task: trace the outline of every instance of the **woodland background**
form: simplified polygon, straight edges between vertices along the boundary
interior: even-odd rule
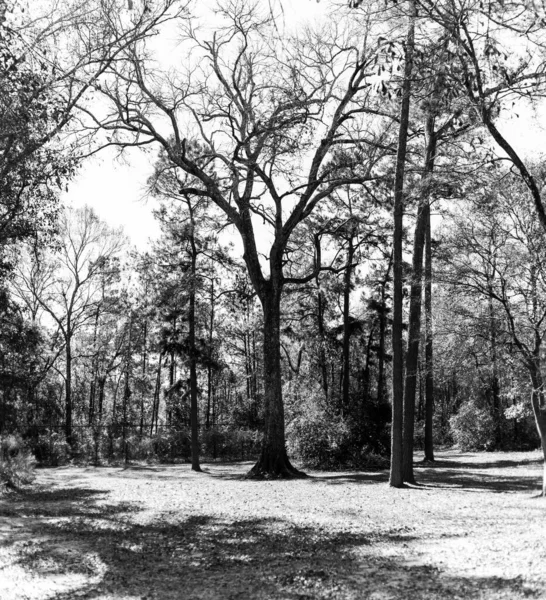
[[[540,3],[460,0],[355,3],[332,7],[329,21],[284,30],[282,6],[239,1],[221,2],[215,11],[176,0],[138,1],[98,0],[25,4],[17,1],[0,3],[0,429],[5,477],[13,477],[13,461],[25,461],[24,447],[43,464],[58,465],[70,461],[190,461],[197,471],[200,459],[258,459],[256,475],[298,475],[285,454],[310,467],[343,468],[395,467],[416,448],[433,461],[434,444],[472,450],[527,450],[539,447],[545,416],[541,361],[546,324],[546,217],[541,199],[546,175],[540,156],[518,153],[502,133],[507,121],[540,106],[545,89],[545,9]],[[146,189],[162,234],[145,252],[133,249],[122,231],[103,222],[91,207],[65,208],[58,199],[86,159],[106,147],[143,150],[155,168]]]

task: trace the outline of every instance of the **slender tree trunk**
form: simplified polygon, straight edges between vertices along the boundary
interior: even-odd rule
[[[191,225],[191,233],[190,237],[191,249],[191,276],[189,300],[189,313],[188,317],[189,323],[190,395],[191,448],[192,460],[191,470],[195,471],[201,471],[199,456],[198,394],[197,385],[197,358],[195,326],[196,316],[196,300],[197,256],[198,251],[196,246],[194,234],[195,226],[191,204],[188,200],[188,206],[190,211]]]
[[[413,452],[415,408],[416,383],[421,333],[421,314],[423,271],[423,256],[425,247],[427,224],[430,212],[428,192],[425,191],[419,203],[414,239],[412,263],[412,281],[410,289],[410,305],[408,347],[406,359],[406,375],[404,395],[404,447],[403,474],[404,480],[410,483],[415,483],[413,468]],[[436,135],[434,129],[435,118],[432,112],[427,115],[425,124],[426,142],[425,160],[423,178],[424,182],[433,173],[436,150]]]
[[[386,291],[387,284],[389,279],[392,266],[393,256],[391,252],[389,259],[388,267],[383,280],[381,283],[381,311],[379,317],[379,345],[378,368],[377,395],[378,404],[386,401],[385,371],[384,367],[385,363],[385,351],[387,324]]]
[[[353,238],[351,234],[349,240],[347,262],[344,279],[343,302],[343,334],[342,357],[343,364],[342,379],[341,414],[348,410],[349,406],[350,378],[350,343],[351,339],[350,322],[350,298],[352,274],[352,267],[354,252]]]
[[[403,440],[404,375],[402,326],[403,322],[403,226],[404,204],[404,179],[409,123],[409,114],[411,95],[411,84],[413,68],[414,41],[416,8],[414,0],[409,0],[410,12],[406,44],[406,50],[398,142],[395,173],[394,194],[393,270],[393,316],[392,335],[393,357],[392,391],[391,459],[389,484],[393,487],[401,487],[403,483],[403,457],[404,453]]]
[[[487,283],[490,291],[488,298],[489,322],[489,336],[491,359],[491,379],[490,383],[492,399],[492,410],[495,427],[495,446],[497,449],[502,447],[502,439],[501,418],[500,389],[498,371],[497,341],[492,292],[492,283]]]
[[[324,392],[326,401],[328,404],[329,394],[329,390],[328,375],[325,346],[326,340],[324,322],[324,311],[322,291],[317,277],[318,294],[317,292],[317,324],[320,342],[319,357],[320,370],[321,370],[322,385]]]
[[[262,299],[264,318],[263,330],[264,334],[264,358],[265,426],[261,456],[246,477],[253,478],[286,478],[301,477],[305,475],[291,465],[287,455],[285,444],[285,434],[284,411],[282,395],[282,384],[280,342],[280,303],[281,291],[280,287],[269,284],[267,290]]]
[[[530,373],[532,385],[532,392],[531,401],[536,425],[541,441],[544,460],[542,492],[542,496],[546,496],[546,402],[544,384],[541,369],[540,359],[538,351],[530,362],[527,365]]]
[[[427,217],[425,247],[425,437],[424,443],[425,447],[425,460],[434,462],[433,429],[434,394],[433,353],[432,310],[432,259],[431,234],[430,203],[427,203],[426,211]]]
[[[65,385],[65,436],[67,444],[71,447],[73,446],[72,411],[72,363],[73,359],[72,354],[72,332],[69,322],[66,329],[66,347],[65,354],[66,358]]]
[[[210,357],[207,368],[207,397],[206,420],[206,428],[209,429],[210,427],[211,402],[212,396],[212,364],[211,366],[213,340],[214,322],[215,315],[214,302],[214,276],[211,277],[210,300],[209,331],[208,341]]]
[[[131,313],[129,320],[129,332],[125,363],[124,383],[123,402],[122,411],[123,409],[123,427],[122,431],[124,451],[124,458],[126,464],[129,460],[129,447],[127,439],[127,423],[129,403],[132,393],[130,385],[132,361],[132,338],[133,316]]]
[[[422,200],[419,205],[415,232],[412,265],[412,281],[410,289],[410,302],[408,348],[406,358],[406,367],[404,397],[404,430],[403,437],[404,443],[403,474],[404,482],[415,483],[413,468],[413,450],[416,389],[420,339],[422,284],[422,264],[425,236],[425,210],[426,200]]]

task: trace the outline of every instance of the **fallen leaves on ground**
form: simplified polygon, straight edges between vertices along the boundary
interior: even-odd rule
[[[5,600],[66,600],[77,598],[100,600],[227,600],[364,599],[368,600],[437,599],[501,599],[546,598],[544,521],[546,501],[532,496],[538,492],[542,466],[538,453],[466,453],[441,452],[435,465],[415,464],[420,485],[403,489],[388,488],[386,472],[314,472],[309,479],[290,481],[249,481],[242,478],[251,463],[205,465],[205,473],[192,473],[188,465],[117,468],[69,467],[39,470],[36,485],[21,493],[13,493],[0,499],[0,599]]]

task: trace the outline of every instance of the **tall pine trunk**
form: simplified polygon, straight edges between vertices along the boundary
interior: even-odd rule
[[[429,192],[425,189],[419,204],[415,230],[412,263],[412,280],[410,288],[410,302],[408,348],[406,359],[406,374],[404,396],[404,446],[403,473],[404,481],[414,484],[413,459],[415,411],[415,402],[417,373],[421,332],[422,284],[423,280],[423,259],[427,226],[430,211],[429,204]],[[425,183],[433,171],[436,151],[436,135],[434,131],[434,113],[429,113],[426,118],[425,129],[427,138],[426,145],[423,179]]]
[[[414,47],[416,8],[414,0],[409,1],[410,12],[408,28],[405,51],[406,50],[402,96],[395,175],[394,194],[393,269],[393,313],[392,336],[393,355],[392,378],[392,414],[391,437],[391,460],[389,484],[393,487],[401,487],[403,483],[403,411],[404,389],[403,338],[402,334],[403,318],[403,226],[404,204],[404,181],[408,134]]]
[[[350,344],[351,340],[350,321],[350,297],[352,278],[354,248],[352,234],[349,239],[347,258],[347,262],[344,279],[343,302],[343,331],[342,362],[343,366],[342,379],[341,412],[343,414],[348,410],[349,406],[350,378]]]
[[[191,232],[190,236],[191,250],[191,274],[189,304],[189,313],[188,317],[189,325],[189,352],[190,374],[190,406],[191,440],[192,471],[201,471],[199,456],[199,435],[198,412],[197,368],[197,356],[195,326],[196,314],[196,288],[197,266],[197,249],[194,234],[195,226],[191,203],[188,202],[191,220]]]
[[[425,355],[425,419],[424,442],[425,460],[434,462],[433,429],[434,391],[433,354],[432,311],[432,259],[431,234],[430,203],[428,203],[426,209],[427,216],[425,246]]]
[[[65,371],[65,438],[68,445],[72,447],[74,441],[73,439],[72,416],[72,363],[73,359],[72,354],[72,348],[71,344],[72,340],[72,332],[70,323],[68,321],[66,331],[66,343],[65,356],[66,360]]]

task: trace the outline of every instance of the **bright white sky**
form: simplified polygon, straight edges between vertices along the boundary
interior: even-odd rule
[[[77,207],[87,204],[93,207],[99,216],[111,225],[117,227],[122,226],[134,245],[143,250],[147,247],[149,238],[157,238],[160,232],[159,227],[152,214],[157,201],[153,198],[146,198],[146,182],[152,171],[156,154],[146,154],[134,149],[123,161],[116,160],[114,152],[105,151],[86,162],[62,199],[64,203]],[[315,0],[282,0],[282,12],[279,26],[291,27],[295,24],[325,18],[330,4],[327,0],[323,0],[319,3]],[[279,6],[279,0],[271,0],[271,6]],[[212,0],[205,0],[205,4],[213,5]]]
[[[155,154],[134,150],[122,161],[115,160],[113,152],[106,151],[89,160],[83,167],[62,198],[67,205],[78,206],[87,204],[93,207],[101,218],[114,227],[122,226],[134,245],[143,250],[147,247],[149,238],[158,238],[159,228],[151,212],[157,202],[152,198],[145,198],[146,182],[152,170]],[[522,110],[518,118],[514,116],[499,123],[499,128],[516,149],[529,156],[533,154],[536,160],[542,149],[546,133],[546,107],[542,106],[535,114],[528,110]],[[328,2],[323,0],[320,4],[313,0],[283,0],[284,23],[288,26],[310,20],[327,18]]]

